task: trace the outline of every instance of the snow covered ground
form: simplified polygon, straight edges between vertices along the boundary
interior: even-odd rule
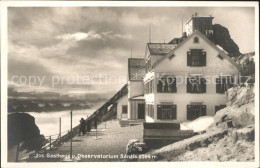
[[[214,116],[202,116],[204,117],[200,117],[192,121],[185,122],[181,123],[180,127],[182,127],[179,129],[184,130],[193,130],[195,132],[200,132],[206,130],[210,125],[214,123]]]

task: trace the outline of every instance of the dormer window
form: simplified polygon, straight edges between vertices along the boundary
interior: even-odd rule
[[[202,49],[191,49],[191,50],[187,52],[187,66],[206,66],[206,52],[203,52]]]
[[[194,43],[199,43],[199,41],[198,37],[194,37]]]

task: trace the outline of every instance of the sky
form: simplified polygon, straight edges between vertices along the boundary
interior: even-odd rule
[[[74,97],[108,98],[121,88],[127,81],[127,60],[131,55],[131,47],[132,49],[132,57],[144,57],[145,51],[145,46],[149,39],[149,27],[151,27],[151,42],[168,42],[173,38],[181,36],[182,28],[182,19],[184,23],[196,12],[201,16],[214,16],[213,24],[220,24],[229,29],[231,37],[238,45],[241,53],[254,51],[254,30],[255,24],[254,8],[246,7],[221,8],[211,7],[198,8],[178,7],[153,8],[129,7],[108,7],[106,8],[95,7],[8,7],[8,88],[17,95],[25,93],[42,94],[53,92]]]

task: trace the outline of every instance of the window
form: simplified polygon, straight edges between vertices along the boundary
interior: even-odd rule
[[[197,118],[202,116],[206,116],[206,105],[187,105],[187,119],[189,120],[193,120]]]
[[[198,37],[194,37],[194,43],[199,43],[199,41]]]
[[[220,106],[215,106],[215,115],[217,112],[218,111],[226,107],[226,105],[218,105]]]
[[[127,110],[128,112],[127,107],[129,106],[125,105],[122,105],[122,114],[127,114]]]
[[[154,105],[146,104],[146,108],[147,114],[149,117],[154,118]]]
[[[191,78],[187,78],[187,93],[206,93],[206,80],[204,78],[198,77],[189,77]]]
[[[216,93],[224,93],[230,88],[234,86],[234,81],[233,77],[229,76],[223,76],[216,79]]]
[[[176,82],[176,78],[172,76],[164,76],[160,78],[158,78],[157,87],[157,92],[160,93],[176,93],[177,91]]]
[[[154,87],[153,89],[154,85],[153,82],[155,81],[153,80],[150,81],[144,84],[145,92],[145,94],[153,93],[154,91]]]
[[[151,57],[149,58],[148,59],[146,63],[146,72],[147,72],[152,68],[151,61]]]
[[[191,51],[188,51],[187,54],[187,66],[206,66],[206,52],[203,52],[202,49],[191,49]]]
[[[168,119],[175,119],[177,118],[176,113],[177,106],[175,105],[158,105],[157,108],[157,119],[167,120]]]

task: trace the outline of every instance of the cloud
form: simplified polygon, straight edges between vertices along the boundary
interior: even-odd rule
[[[83,40],[88,40],[99,39],[102,37],[94,31],[89,31],[88,33],[80,32],[79,32],[72,34],[68,34],[60,35],[56,37],[57,39],[68,40],[74,40],[78,41]]]

